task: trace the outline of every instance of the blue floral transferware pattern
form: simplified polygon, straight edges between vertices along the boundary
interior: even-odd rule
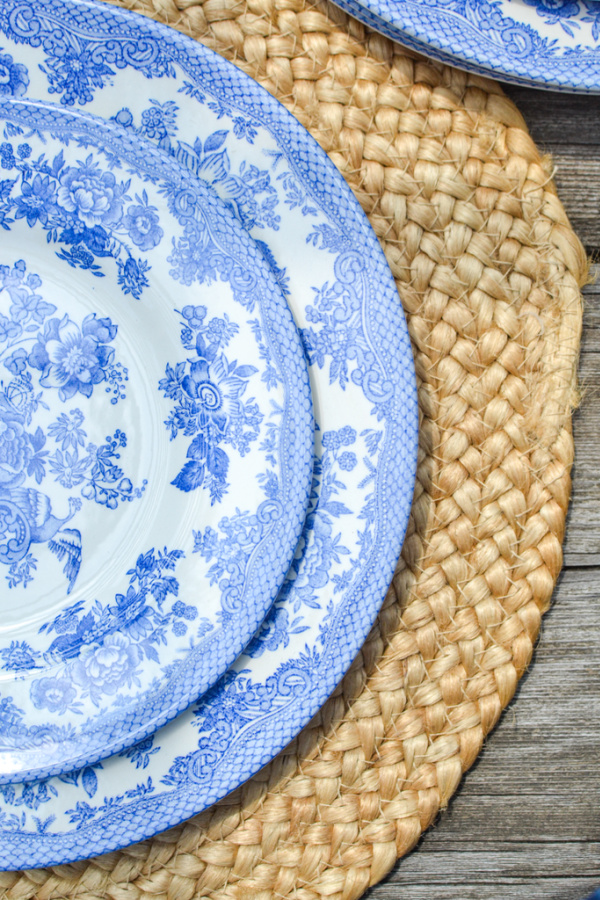
[[[596,0],[334,0],[339,6],[369,26],[402,44],[441,61],[474,72],[499,78],[504,81],[554,90],[589,93],[600,93],[600,6]]]
[[[21,259],[0,266],[0,572],[3,633],[0,637],[0,782],[64,772],[134,743],[181,710],[216,681],[261,623],[285,576],[299,538],[309,498],[314,442],[308,376],[300,339],[283,296],[266,262],[223,203],[178,163],[114,125],[19,100],[0,103],[6,151],[0,193],[5,260],[24,247],[35,265]],[[197,532],[204,527],[223,537],[230,528],[246,532],[243,553],[215,547],[211,564],[197,550]],[[135,291],[129,263],[142,278]]]
[[[8,0],[4,50],[29,71],[28,96],[80,106],[149,141],[176,160],[219,195],[255,240],[288,300],[305,341],[317,421],[314,470],[308,517],[287,579],[272,610],[244,654],[201,702],[132,749],[64,776],[0,789],[0,826],[5,865],[39,865],[104,851],[152,834],[191,815],[225,794],[272,758],[317,710],[346,670],[372,624],[394,569],[410,509],[416,459],[417,407],[411,349],[394,282],[374,234],[343,179],[308,134],[272,97],[231,65],[183,36],[143,19],[98,3],[40,0],[34,7]],[[245,557],[253,530],[263,527],[260,519],[251,513],[195,529],[194,556],[204,560],[215,583],[227,583],[236,560]],[[86,91],[79,92],[74,75],[55,90],[52,34],[87,73]],[[178,434],[186,449],[194,438]],[[112,72],[91,71],[91,62]],[[269,363],[263,377],[272,379]]]

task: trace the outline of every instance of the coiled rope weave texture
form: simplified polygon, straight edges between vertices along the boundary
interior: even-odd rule
[[[1,897],[188,900],[193,897],[229,900],[280,898],[351,900],[379,881],[414,844],[450,799],[512,695],[528,663],[559,571],[573,451],[570,423],[581,322],[580,287],[587,263],[553,188],[548,161],[541,158],[516,108],[493,83],[422,59],[375,35],[328,4],[289,0],[113,0],[118,5],[152,16],[193,36],[236,63],[282,101],[314,135],[350,183],[382,243],[408,317],[416,363],[422,421],[416,494],[405,546],[377,623],[340,688],[305,730],[277,759],[235,793],[189,822],[142,844],[89,861],[42,870],[0,874]]]

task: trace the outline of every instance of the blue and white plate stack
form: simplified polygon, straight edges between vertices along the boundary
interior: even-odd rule
[[[9,869],[60,863],[122,847],[182,821],[228,793],[275,756],[315,713],[343,676],[375,619],[399,555],[410,508],[416,463],[417,404],[410,344],[395,285],[373,231],[343,180],[312,138],[274,99],[234,67],[189,39],[138,16],[89,0],[4,0],[0,6],[0,795],[0,868]]]
[[[334,0],[338,5],[367,25],[404,45],[435,59],[472,72],[497,78],[510,83],[551,90],[584,93],[600,93],[600,0]]]

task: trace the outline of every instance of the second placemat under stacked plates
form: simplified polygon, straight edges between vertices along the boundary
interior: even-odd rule
[[[86,862],[33,872],[0,874],[6,897],[166,897],[353,898],[378,881],[415,842],[452,795],[525,671],[559,570],[573,449],[570,422],[581,319],[579,285],[585,276],[585,257],[551,185],[549,163],[540,157],[515,106],[492,83],[412,56],[325,4],[312,5],[299,0],[246,3],[130,0],[116,5],[145,12],[181,29],[236,62],[280,99],[316,137],[353,187],[381,240],[409,320],[416,360],[422,418],[419,468],[412,517],[401,560],[377,624],[341,687],[295,742],[237,792],[188,823],[148,842]]]

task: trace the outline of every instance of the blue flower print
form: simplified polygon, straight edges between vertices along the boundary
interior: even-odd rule
[[[0,145],[0,160],[2,168],[7,169],[12,169],[15,165],[15,159],[12,146],[10,143],[5,142]]]
[[[123,758],[129,759],[135,765],[136,769],[141,768],[147,768],[150,762],[150,757],[160,751],[160,747],[153,747],[154,740],[154,736],[150,736],[132,747],[126,749],[119,755]]]
[[[163,105],[154,100],[150,100],[152,106],[142,112],[141,120],[142,124],[141,131],[148,138],[164,142],[170,136],[174,135],[176,131],[175,125],[178,108],[172,101],[166,101]]]
[[[22,348],[17,348],[5,361],[4,365],[13,375],[18,376],[24,372],[27,366],[27,352]]]
[[[12,144],[5,142],[0,145],[0,161],[2,167],[15,170],[16,177],[0,181],[0,227],[7,231],[17,220],[25,220],[30,228],[38,226],[45,230],[47,242],[61,245],[56,255],[73,268],[88,270],[96,277],[104,277],[105,273],[97,262],[98,258],[111,259],[117,266],[119,283],[126,294],[132,294],[137,300],[148,283],[146,274],[150,267],[145,260],[132,258],[132,248],[125,239],[131,239],[136,246],[153,249],[163,237],[156,208],[149,205],[146,191],[131,205],[124,217],[124,203],[132,199],[127,193],[131,181],[118,182],[112,170],[105,171],[90,153],[84,162],[68,166],[61,151],[50,161],[41,156],[33,163],[24,161],[32,152],[29,144],[19,144],[17,161]],[[14,213],[14,218],[7,217],[9,212]]]
[[[73,680],[85,690],[95,704],[99,703],[103,694],[113,695],[126,686],[130,687],[136,678],[140,655],[139,648],[124,634],[117,631],[107,636],[100,646],[87,646],[82,649],[76,662],[73,666]]]
[[[8,54],[0,54],[0,97],[20,97],[25,94],[29,83],[29,78],[27,69],[24,65],[14,62],[12,57]]]
[[[356,431],[350,426],[346,426],[336,431],[328,431],[323,433],[322,444],[325,449],[336,450],[343,446],[348,446],[354,443],[356,439]]]
[[[565,32],[570,36],[574,36],[573,27],[578,28],[578,24],[574,22],[566,22],[570,19],[575,18],[579,15],[579,0],[525,0],[526,5],[535,7],[538,15],[551,25],[560,25]]]
[[[118,271],[118,282],[125,294],[131,294],[135,299],[139,299],[144,288],[148,286],[149,282],[146,274],[150,267],[144,260],[136,260],[130,257],[124,263],[121,259],[117,261]]]
[[[41,285],[41,279],[36,275],[31,273],[26,276],[26,268],[24,260],[18,260],[12,269],[7,266],[0,266],[0,288],[6,289],[11,299],[10,314],[12,321],[13,332],[6,335],[0,336],[0,341],[15,337],[21,332],[19,326],[23,326],[29,321],[41,325],[47,316],[55,311],[56,307],[44,301],[41,295],[35,292]]]
[[[118,328],[108,317],[98,317],[95,313],[87,316],[82,323],[82,333],[93,338],[99,343],[105,344],[114,340],[117,334]]]
[[[90,460],[87,456],[80,458],[77,452],[66,452],[64,455],[61,451],[57,451],[48,459],[50,471],[56,476],[55,480],[59,482],[61,486],[69,490],[77,487],[84,483],[88,474],[90,465]],[[86,483],[87,493],[84,493],[85,489],[82,490],[82,495],[89,499],[95,499],[93,488],[90,488]]]
[[[30,693],[31,700],[36,708],[45,709],[54,714],[63,715],[74,701],[77,693],[70,680],[59,677],[44,677],[33,682]]]
[[[582,18],[582,22],[591,23],[592,27],[592,36],[595,42],[596,41],[600,40],[600,9],[596,0],[583,0],[586,13]]]
[[[20,475],[21,481],[33,454],[32,447],[27,433],[24,426],[24,416],[14,408],[4,393],[0,393],[0,488],[9,484],[16,484]]]
[[[125,129],[135,129],[132,112],[128,108],[124,108],[111,117],[111,121],[113,121]]]
[[[0,652],[3,662],[3,668],[8,671],[18,672],[19,671],[28,671],[32,668],[36,667],[38,653],[32,649],[28,643],[24,641],[14,641],[13,639],[8,647],[3,648]]]
[[[25,587],[33,580],[38,561],[29,548],[42,543],[62,562],[70,593],[77,579],[82,557],[81,533],[69,523],[82,507],[82,499],[70,495],[64,500],[62,516],[47,494],[37,488],[50,473],[67,492],[77,487],[82,498],[115,510],[120,502],[130,502],[142,496],[147,482],[137,489],[120,466],[121,449],[127,446],[126,434],[119,428],[99,446],[87,440],[84,413],[78,408],[60,414],[45,427],[33,423],[38,409],[50,409],[44,398],[44,390],[56,390],[63,403],[78,394],[89,398],[95,385],[105,381],[104,393],[112,393],[111,404],[125,398],[123,385],[129,378],[121,362],[114,363],[115,351],[111,345],[119,328],[108,318],[91,313],[78,325],[67,316],[52,317],[57,308],[43,300],[41,279],[19,259],[13,266],[0,265],[0,295],[9,315],[0,315],[0,362],[13,378],[0,382],[0,564],[8,567],[8,588]],[[40,391],[36,391],[32,374],[38,372]],[[59,447],[52,451],[47,438],[52,438]]]
[[[138,204],[129,207],[124,217],[123,224],[134,244],[142,251],[147,251],[158,245],[163,236],[163,230],[159,225],[159,217],[154,207]]]
[[[54,306],[43,301],[40,296],[30,293],[23,289],[18,289],[11,292],[12,305],[10,311],[15,322],[23,322],[28,319],[31,321],[41,325],[46,317],[56,310]]]
[[[56,422],[52,423],[48,428],[49,435],[53,437],[57,443],[61,443],[61,449],[64,451],[70,448],[76,449],[85,446],[86,433],[81,427],[84,421],[84,416],[80,409],[74,409],[69,414],[61,413]]]
[[[101,62],[95,59],[91,50],[59,42],[54,44],[54,55],[47,60],[47,67],[39,66],[47,76],[50,84],[49,93],[61,93],[61,105],[72,106],[76,102],[83,105],[93,100],[92,88],[104,86],[106,76],[114,74],[113,70]]]
[[[188,287],[197,279],[200,283],[214,281],[217,273],[213,256],[215,248],[211,241],[209,233],[204,223],[193,220],[185,223],[183,236],[174,247],[167,261],[175,267],[168,274]]]
[[[182,617],[190,621],[192,621],[196,619],[198,615],[197,609],[193,606],[185,604],[181,601],[176,601],[173,605],[172,611],[174,616]]]
[[[306,625],[298,630],[290,628],[289,614],[286,609],[275,605],[271,609],[254,638],[246,649],[246,654],[253,658],[257,658],[267,651],[274,651],[281,647],[288,647],[291,634],[307,630]]]
[[[16,198],[16,206],[15,219],[26,218],[27,223],[31,228],[39,221],[42,226],[46,226],[50,217],[58,212],[56,201],[57,197],[54,181],[47,176],[43,177],[38,173],[31,182],[24,181],[21,188],[22,194]]]
[[[242,457],[247,452],[250,442],[257,437],[262,415],[254,401],[243,402],[241,398],[247,387],[248,379],[257,372],[256,367],[229,362],[219,349],[227,344],[237,329],[226,317],[221,320],[214,319],[204,325],[205,314],[200,307],[187,306],[183,316],[182,342],[187,349],[195,348],[196,358],[166,368],[166,376],[158,385],[167,397],[176,401],[175,409],[165,423],[170,430],[173,440],[181,429],[188,436],[196,435],[188,448],[186,464],[171,483],[180,490],[188,492],[203,486],[209,490],[212,503],[220,501],[226,492],[229,456],[218,444],[227,443],[235,447]]]
[[[0,343],[4,343],[20,335],[20,328],[18,322],[14,321],[14,320],[0,314]]]
[[[113,341],[118,329],[107,319],[97,319],[96,314],[91,314],[83,321],[81,329],[65,315],[62,320],[54,318],[49,320],[29,356],[29,365],[43,372],[39,383],[46,388],[57,388],[62,402],[70,399],[78,392],[87,398],[92,395],[93,387],[106,379],[108,369],[114,358],[114,350],[103,341]]]
[[[198,330],[202,328],[206,315],[206,307],[200,306],[187,305],[182,310],[182,316],[186,321],[186,327],[191,330]]]
[[[341,470],[346,471],[352,471],[355,467],[357,463],[357,458],[355,454],[351,452],[346,451],[339,456],[338,460],[338,464]]]
[[[91,156],[77,167],[68,167],[61,173],[57,200],[60,207],[76,216],[89,227],[96,225],[115,225],[122,218],[122,197],[124,192],[122,186],[118,185],[113,172],[102,172],[98,164],[93,162]]]
[[[310,542],[305,546],[301,573],[297,578],[295,584],[299,597],[311,607],[315,607],[315,595],[317,590],[327,584],[332,563],[336,558],[338,553],[348,554],[348,549],[339,546],[338,536],[334,537],[332,524],[323,517],[314,517],[312,522],[313,528]]]

